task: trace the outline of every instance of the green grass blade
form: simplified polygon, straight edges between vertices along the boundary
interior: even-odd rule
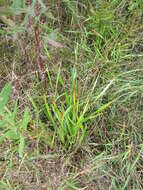
[[[6,104],[7,103],[12,90],[11,84],[9,83],[6,85],[5,86],[0,93],[0,111],[1,113],[3,109]]]

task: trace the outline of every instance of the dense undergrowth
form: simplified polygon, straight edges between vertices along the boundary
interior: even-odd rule
[[[92,190],[117,189],[121,190],[132,189],[143,189],[142,177],[143,147],[142,130],[143,116],[143,67],[142,63],[143,51],[143,5],[142,0],[108,0],[85,0],[81,1],[59,0],[10,0],[6,1],[0,0],[0,116],[0,189],[9,190],[33,190],[55,189],[62,190],[67,189],[80,190],[87,189]]]

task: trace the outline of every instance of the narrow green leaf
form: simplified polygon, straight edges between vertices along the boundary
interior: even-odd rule
[[[107,103],[100,107],[96,112],[96,114],[98,114],[102,112],[108,107],[112,104],[113,101],[111,101]]]
[[[20,137],[20,141],[18,149],[19,155],[22,159],[24,152],[25,139],[24,141],[24,135],[21,134]]]
[[[3,109],[6,104],[7,103],[12,90],[11,84],[9,83],[6,85],[5,86],[2,90],[0,94],[0,111],[1,113]]]
[[[24,113],[23,120],[22,118],[21,126],[20,127],[25,130],[27,129],[27,125],[28,125],[30,119],[29,110],[27,108]]]
[[[47,102],[46,97],[45,95],[44,97],[45,107],[47,112],[46,113],[47,117],[48,116],[49,121],[53,124],[54,128],[57,126],[53,118],[52,114],[50,110],[50,108]]]

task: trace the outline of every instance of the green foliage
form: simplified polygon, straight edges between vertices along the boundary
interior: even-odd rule
[[[115,32],[114,21],[115,21],[114,10],[110,3],[108,3],[104,1],[99,2],[101,1],[97,2],[96,7],[93,7],[91,3],[90,6],[89,15],[87,19],[86,17],[85,24],[86,30],[89,35],[90,39],[92,35],[92,37],[93,40],[97,40],[96,41],[95,45],[96,53],[100,55],[100,50],[101,52],[106,42],[114,36]]]
[[[11,6],[14,8],[22,8],[24,4],[24,0],[11,0]]]
[[[12,89],[10,84],[9,84],[5,85],[5,86],[2,90],[0,94],[0,113],[3,111],[4,107],[6,104],[8,100],[11,93],[11,91]]]
[[[6,139],[13,140],[11,141],[15,140],[19,143],[19,147],[18,150],[20,157],[22,157],[24,152],[24,141],[25,137],[24,136],[24,132],[26,132],[29,121],[30,120],[29,113],[28,109],[26,109],[23,117],[20,122],[17,122],[17,118],[16,117],[18,112],[18,108],[17,101],[15,104],[13,112],[12,112],[6,107],[5,107],[9,97],[11,93],[11,85],[9,84],[7,84],[2,90],[0,94],[0,118],[0,129],[1,133],[0,142],[2,142]]]
[[[95,112],[88,114],[88,113],[94,102],[92,102],[93,94],[95,87],[96,87],[97,79],[95,81],[92,88],[90,93],[88,94],[86,99],[83,102],[83,97],[80,96],[80,92],[77,80],[77,75],[75,67],[72,72],[71,87],[70,91],[69,91],[65,89],[61,95],[57,96],[57,92],[58,84],[61,85],[64,90],[64,82],[61,76],[60,75],[60,69],[57,76],[57,79],[55,89],[54,87],[52,83],[51,82],[51,87],[55,90],[55,94],[52,100],[49,104],[45,95],[44,99],[46,111],[46,115],[51,125],[52,125],[57,138],[63,145],[64,146],[69,149],[72,147],[80,146],[82,142],[86,136],[88,131],[87,122],[94,119],[106,109],[111,103],[112,102],[109,102],[102,106],[98,108]],[[98,96],[94,97],[94,101],[96,101],[102,96],[103,96],[106,91],[110,86],[113,83],[109,83],[106,87]],[[49,74],[49,81],[51,81],[51,78]]]

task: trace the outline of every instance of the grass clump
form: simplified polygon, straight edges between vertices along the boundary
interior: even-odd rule
[[[63,89],[64,87],[64,82],[60,75],[60,70],[58,73],[55,88],[54,88],[53,84],[52,86],[55,90],[55,92],[53,96],[50,105],[47,101],[46,97],[44,97],[44,100],[45,104],[44,104],[46,111],[46,115],[48,118],[55,132],[54,139],[58,138],[61,143],[67,148],[69,149],[74,146],[74,148],[79,147],[82,142],[84,139],[87,133],[87,122],[94,119],[112,103],[110,102],[109,102],[102,106],[98,108],[95,112],[88,114],[88,112],[90,108],[93,103],[92,99],[97,100],[102,96],[103,96],[107,89],[111,86],[112,82],[96,97],[93,97],[93,93],[95,89],[97,81],[97,78],[95,81],[92,88],[90,93],[87,96],[85,100],[81,97],[77,80],[77,75],[75,67],[72,72],[71,88],[70,91],[65,89],[65,91],[61,92],[63,93],[58,95],[57,92],[57,88],[59,84],[59,82],[62,86]],[[51,82],[51,78],[49,78],[50,80]]]

